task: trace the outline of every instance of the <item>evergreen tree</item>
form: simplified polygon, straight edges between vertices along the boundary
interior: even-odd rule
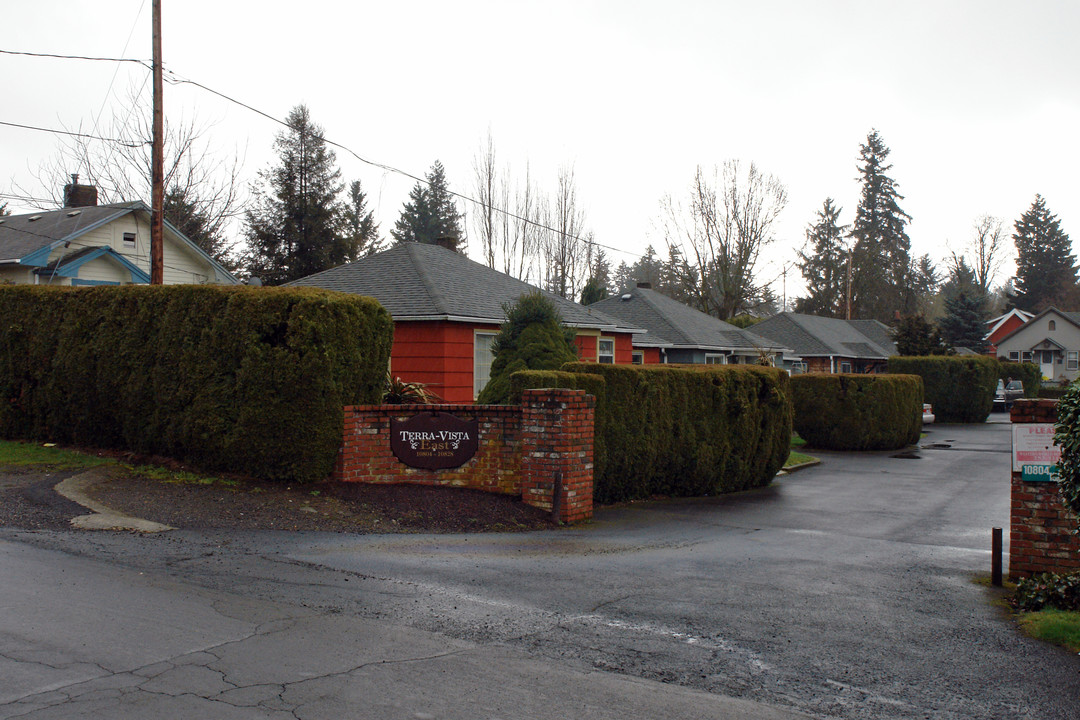
[[[581,305],[589,305],[609,297],[610,277],[610,267],[603,249],[598,249],[590,268],[590,276],[582,290],[580,301]]]
[[[657,290],[667,296],[685,304],[693,305],[699,285],[699,275],[696,268],[690,265],[679,247],[673,244],[669,244],[669,257],[661,266]]]
[[[232,255],[232,244],[226,239],[222,222],[215,223],[208,214],[189,194],[185,188],[175,185],[168,189],[163,198],[163,212],[165,219],[184,235],[230,272],[239,269],[240,260]]]
[[[522,370],[558,370],[564,363],[578,360],[573,331],[563,326],[560,316],[552,301],[539,292],[521,296],[515,303],[505,306],[506,319],[492,345],[493,358],[489,382],[481,391],[477,399],[477,404],[505,404],[510,402],[510,374]]]
[[[964,347],[981,354],[985,346],[985,298],[977,288],[960,289],[954,296],[945,298],[945,315],[940,322],[940,333],[946,345],[951,348]]]
[[[903,197],[897,191],[895,181],[886,174],[892,166],[885,163],[890,151],[876,130],[872,130],[860,150],[862,191],[851,233],[852,243],[852,288],[853,316],[891,323],[895,312],[907,313],[915,303],[910,284],[910,241],[904,228],[911,219],[897,204]]]
[[[307,106],[297,105],[286,119],[288,129],[278,134],[274,146],[279,158],[278,164],[258,174],[264,186],[256,189],[255,207],[245,213],[246,235],[251,250],[246,263],[250,272],[267,284],[276,285],[300,278],[332,267],[334,250],[340,243],[341,208],[337,198],[343,188],[334,153],[326,147],[321,128],[312,122]]]
[[[361,257],[370,256],[384,249],[382,241],[378,234],[379,226],[374,220],[373,211],[367,209],[367,198],[358,179],[349,185],[346,202],[342,214],[343,228],[340,246],[336,253],[335,264],[355,261]]]
[[[1016,307],[1031,312],[1039,312],[1054,302],[1056,297],[1070,290],[1077,282],[1076,258],[1071,253],[1070,237],[1062,231],[1058,218],[1049,211],[1041,195],[1036,195],[1034,203],[1016,222],[1013,237],[1018,253],[1017,262]]]
[[[396,243],[413,242],[432,244],[441,239],[447,239],[452,249],[460,251],[464,236],[462,229],[462,216],[448,187],[444,168],[440,162],[436,161],[426,176],[425,182],[418,182],[413,188],[391,234]]]
[[[5,203],[0,203],[0,217],[11,215],[11,211],[7,209],[7,202],[3,202]]]
[[[925,318],[921,313],[903,317],[896,327],[894,338],[898,354],[904,356],[921,356],[945,354],[946,348],[939,333]]]
[[[800,260],[797,264],[806,282],[808,295],[795,301],[797,312],[830,317],[846,317],[847,271],[848,254],[843,239],[847,226],[838,224],[841,209],[834,206],[832,198],[827,198],[817,214],[816,222],[807,228],[805,249],[798,253]]]
[[[914,263],[911,272],[911,286],[915,299],[915,306],[919,314],[926,315],[932,305],[941,282],[939,271],[928,254],[924,254]]]

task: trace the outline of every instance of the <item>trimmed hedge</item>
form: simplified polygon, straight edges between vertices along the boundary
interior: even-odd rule
[[[996,359],[986,356],[894,356],[889,359],[888,370],[889,374],[912,374],[922,376],[924,387],[924,402],[932,404],[938,422],[973,423],[984,422],[992,410],[1000,366]]]
[[[811,447],[839,450],[876,450],[897,449],[918,442],[922,425],[923,381],[918,375],[814,374],[795,375],[791,379],[791,393],[794,410],[794,429]]]
[[[1033,363],[1019,363],[999,358],[999,368],[998,379],[1005,381],[1010,379],[1022,381],[1024,389],[1024,396],[1028,398],[1040,397],[1039,393],[1042,382],[1042,375],[1041,368]]]
[[[301,481],[321,480],[331,471],[341,439],[344,405],[380,401],[393,332],[389,314],[373,299],[307,288],[258,288],[174,285],[74,288],[19,286],[0,288],[0,436],[126,449],[176,458],[208,470],[241,472],[262,478]]]
[[[578,362],[562,366],[567,373],[602,378],[604,382],[597,399],[594,498],[600,503],[647,498],[652,495],[695,496],[737,491],[768,484],[789,455],[792,413],[788,375],[779,369],[750,366],[652,366],[612,365]],[[592,393],[598,387],[585,378],[567,379],[564,374],[522,373],[525,377],[515,381],[515,387],[580,387]],[[544,381],[567,384],[543,385]]]

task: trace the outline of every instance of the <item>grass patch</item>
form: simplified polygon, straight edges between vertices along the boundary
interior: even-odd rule
[[[89,468],[116,463],[111,458],[99,457],[78,451],[47,444],[13,441],[0,441],[0,465],[17,466],[45,465],[59,469],[68,469]]]
[[[817,460],[817,458],[797,452],[790,452],[788,457],[783,467],[787,467]]]
[[[1025,633],[1034,638],[1064,647],[1073,652],[1080,652],[1080,612],[1071,612],[1052,609],[1045,609],[1037,612],[1024,612],[1020,614],[1019,619],[1020,624]]]
[[[800,437],[797,433],[793,431],[791,435],[790,447],[794,448],[799,447],[805,447],[806,441]]]

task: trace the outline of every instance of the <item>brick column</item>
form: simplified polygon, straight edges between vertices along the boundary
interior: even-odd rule
[[[1023,482],[1021,472],[1011,472],[1011,502],[1009,575],[1012,580],[1043,572],[1063,573],[1080,570],[1080,536],[1076,535],[1077,519],[1063,504],[1056,482]],[[1019,400],[1014,403],[1010,412],[1012,423],[1055,423],[1057,419],[1057,401],[1050,399]]]
[[[522,399],[521,443],[523,484],[522,498],[527,504],[552,510],[553,488],[561,488],[558,498],[560,509],[559,519],[564,522],[574,522],[591,518],[593,513],[593,452],[595,399],[581,390],[563,389],[536,389],[524,391]]]

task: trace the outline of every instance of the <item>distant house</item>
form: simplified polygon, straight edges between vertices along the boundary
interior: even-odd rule
[[[611,297],[589,306],[634,327],[647,329],[646,333],[633,336],[634,363],[755,364],[764,356],[774,359],[785,352],[785,346],[701,312],[651,289],[649,283],[639,283],[636,287],[619,296]]]
[[[789,363],[785,354],[785,367],[794,372],[857,373],[877,373],[886,371],[888,358],[898,353],[888,327],[876,320],[848,320],[785,312],[770,317],[752,326],[755,333],[792,349],[793,355]]]
[[[390,313],[394,322],[394,340],[391,353],[391,373],[406,381],[423,383],[448,403],[471,403],[490,378],[492,343],[505,317],[503,307],[525,294],[543,292],[539,288],[475,262],[465,256],[436,244],[404,243],[375,255],[294,281],[290,285],[318,287],[369,296],[379,301]],[[630,364],[632,357],[632,336],[641,330],[598,311],[545,292],[557,308],[565,325],[573,329],[581,361]]]
[[[83,194],[69,193],[69,203],[87,202],[83,205],[70,204],[58,210],[0,217],[0,282],[81,286],[150,283],[149,243],[150,208],[139,201],[96,206],[96,190],[90,186],[76,186]],[[238,279],[166,221],[163,234],[164,282],[168,284],[236,284]]]
[[[986,343],[985,353],[992,356],[998,356],[997,345],[999,341],[1019,328],[1035,316],[1031,313],[1014,308],[1002,315],[989,320],[985,323],[988,329],[984,339]]]
[[[1031,362],[1040,366],[1044,380],[1059,380],[1075,381],[1080,373],[1080,313],[1064,312],[1052,307],[1029,319],[1026,323],[997,341],[997,356],[1020,362]]]

